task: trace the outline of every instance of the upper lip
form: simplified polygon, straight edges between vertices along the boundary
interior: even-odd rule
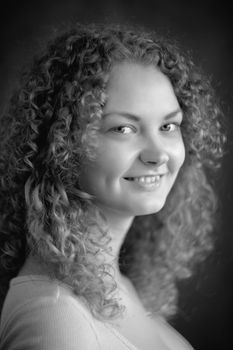
[[[161,176],[166,174],[164,173],[150,173],[148,174],[140,174],[136,175],[124,176],[124,178],[128,178],[139,177],[146,177]]]

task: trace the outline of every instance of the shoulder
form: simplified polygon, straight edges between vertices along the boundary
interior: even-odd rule
[[[183,336],[179,333],[162,318],[158,317],[153,320],[157,323],[156,324],[157,328],[162,339],[169,349],[178,350],[193,350],[193,348]]]
[[[34,280],[30,286],[25,283],[14,287],[10,292],[4,306],[1,325],[1,342],[5,345],[4,349],[15,349],[58,350],[62,349],[73,350],[78,350],[99,349],[98,338],[92,316],[81,300],[72,295],[72,293],[56,283]],[[17,302],[14,301],[16,296]]]

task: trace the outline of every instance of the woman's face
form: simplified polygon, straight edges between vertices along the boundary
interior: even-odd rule
[[[149,214],[157,212],[163,207],[170,190],[184,161],[185,151],[180,126],[182,119],[182,113],[178,102],[169,79],[157,69],[152,66],[145,66],[134,63],[121,63],[112,68],[107,88],[107,101],[103,113],[100,131],[98,137],[98,144],[96,157],[95,161],[88,161],[84,164],[80,180],[81,189],[95,196],[95,203],[104,210],[111,211],[126,216],[132,216]]]

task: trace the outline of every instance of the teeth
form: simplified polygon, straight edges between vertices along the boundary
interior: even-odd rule
[[[156,176],[147,176],[135,178],[135,180],[139,182],[140,183],[147,184],[154,183],[159,180],[160,176],[158,175]]]
[[[159,181],[160,177],[160,175],[155,175],[157,176],[145,176],[132,178],[128,178],[128,180],[132,181],[136,181],[143,184],[149,184],[154,183]]]

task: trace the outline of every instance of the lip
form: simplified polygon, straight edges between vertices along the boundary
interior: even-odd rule
[[[125,179],[129,184],[133,186],[133,188],[139,189],[145,191],[153,191],[157,189],[161,186],[162,179],[164,174],[160,174],[156,173],[158,174],[148,175],[134,176],[130,176],[124,177],[124,181]],[[154,182],[152,182],[146,183],[148,182],[143,182],[136,180],[132,180],[132,178],[148,177],[152,177],[152,176],[156,177],[160,177]]]
[[[133,178],[143,177],[147,177],[160,176],[161,177],[165,175],[165,173],[152,173],[148,174],[139,174],[135,175],[125,176],[124,179]]]

